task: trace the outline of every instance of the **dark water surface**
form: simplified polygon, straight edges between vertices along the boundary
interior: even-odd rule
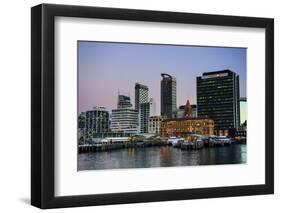
[[[183,150],[167,146],[163,147],[130,148],[103,152],[82,153],[78,155],[78,170],[95,170],[108,169],[131,168],[139,168],[162,167],[180,166],[199,165],[233,164],[237,164],[246,163],[247,155],[247,145],[232,145],[232,146],[205,148],[201,150],[191,151]]]

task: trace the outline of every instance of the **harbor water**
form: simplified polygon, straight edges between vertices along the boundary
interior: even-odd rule
[[[183,150],[169,146],[137,148],[131,148],[100,152],[91,152],[78,154],[78,171],[85,170],[119,169],[132,168],[144,168],[161,167],[184,166],[209,165],[234,164],[241,164],[246,163],[247,157],[247,145],[241,144],[236,144],[229,146],[208,148],[204,148],[200,150]]]

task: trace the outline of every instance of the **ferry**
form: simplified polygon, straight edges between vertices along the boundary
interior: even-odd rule
[[[202,135],[194,134],[190,135],[189,135],[186,140],[182,144],[181,149],[188,150],[195,150],[202,149],[204,147],[204,143],[202,137]]]
[[[168,143],[168,144],[173,146],[174,147],[178,146],[182,141],[183,143],[183,139],[175,137],[176,136],[171,136],[170,138],[169,136]]]
[[[203,142],[202,137],[202,135],[194,134],[191,135],[190,134],[184,142],[186,144],[190,143],[191,144],[195,143],[199,143]]]
[[[210,144],[217,145],[231,145],[232,141],[231,139],[225,136],[209,136],[209,138],[208,139]]]

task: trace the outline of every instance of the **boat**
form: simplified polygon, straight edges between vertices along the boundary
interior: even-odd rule
[[[225,136],[209,136],[208,141],[209,139],[209,144],[214,145],[220,145],[222,146],[227,145],[231,145],[232,141],[231,139]]]
[[[194,135],[189,135],[186,140],[182,143],[181,148],[184,149],[195,150],[200,149],[204,147],[204,143],[202,139],[202,135],[192,134]]]
[[[171,136],[170,138],[169,136],[168,143],[168,144],[174,146],[172,147],[176,147],[179,146],[182,141],[183,143],[183,139],[175,137],[176,136]]]

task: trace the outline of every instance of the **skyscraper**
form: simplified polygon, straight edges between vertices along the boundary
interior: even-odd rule
[[[123,108],[131,108],[132,106],[130,99],[130,98],[129,96],[121,95],[119,93],[118,98],[117,107],[118,109]]]
[[[147,103],[148,101],[148,87],[145,85],[139,84],[141,83],[136,83],[135,86],[135,109],[139,111],[140,105],[142,103]]]
[[[161,85],[161,114],[162,116],[166,116],[168,118],[172,118],[176,116],[177,110],[177,106],[176,101],[177,103],[176,88],[176,78],[168,74],[164,73],[162,73],[161,76],[162,76]]]
[[[138,129],[139,122],[138,121],[138,111],[134,109],[132,109],[132,105],[130,101],[130,97],[123,95],[118,95],[117,109],[113,109],[112,111],[111,120],[111,130],[112,132],[131,133],[137,133]]]
[[[155,116],[156,112],[155,114],[156,108],[155,103],[153,99],[151,98],[149,102],[143,103],[140,104],[140,132],[143,133],[148,133],[149,121],[149,117],[154,116]]]
[[[240,108],[239,101],[240,97],[239,92],[239,77],[236,73],[229,70],[223,70],[221,71],[209,72],[205,73],[201,76],[197,77],[197,112],[199,117],[205,116],[209,117],[214,120],[214,126],[215,134],[222,135],[227,135],[230,128],[231,129],[237,129],[240,124]]]

